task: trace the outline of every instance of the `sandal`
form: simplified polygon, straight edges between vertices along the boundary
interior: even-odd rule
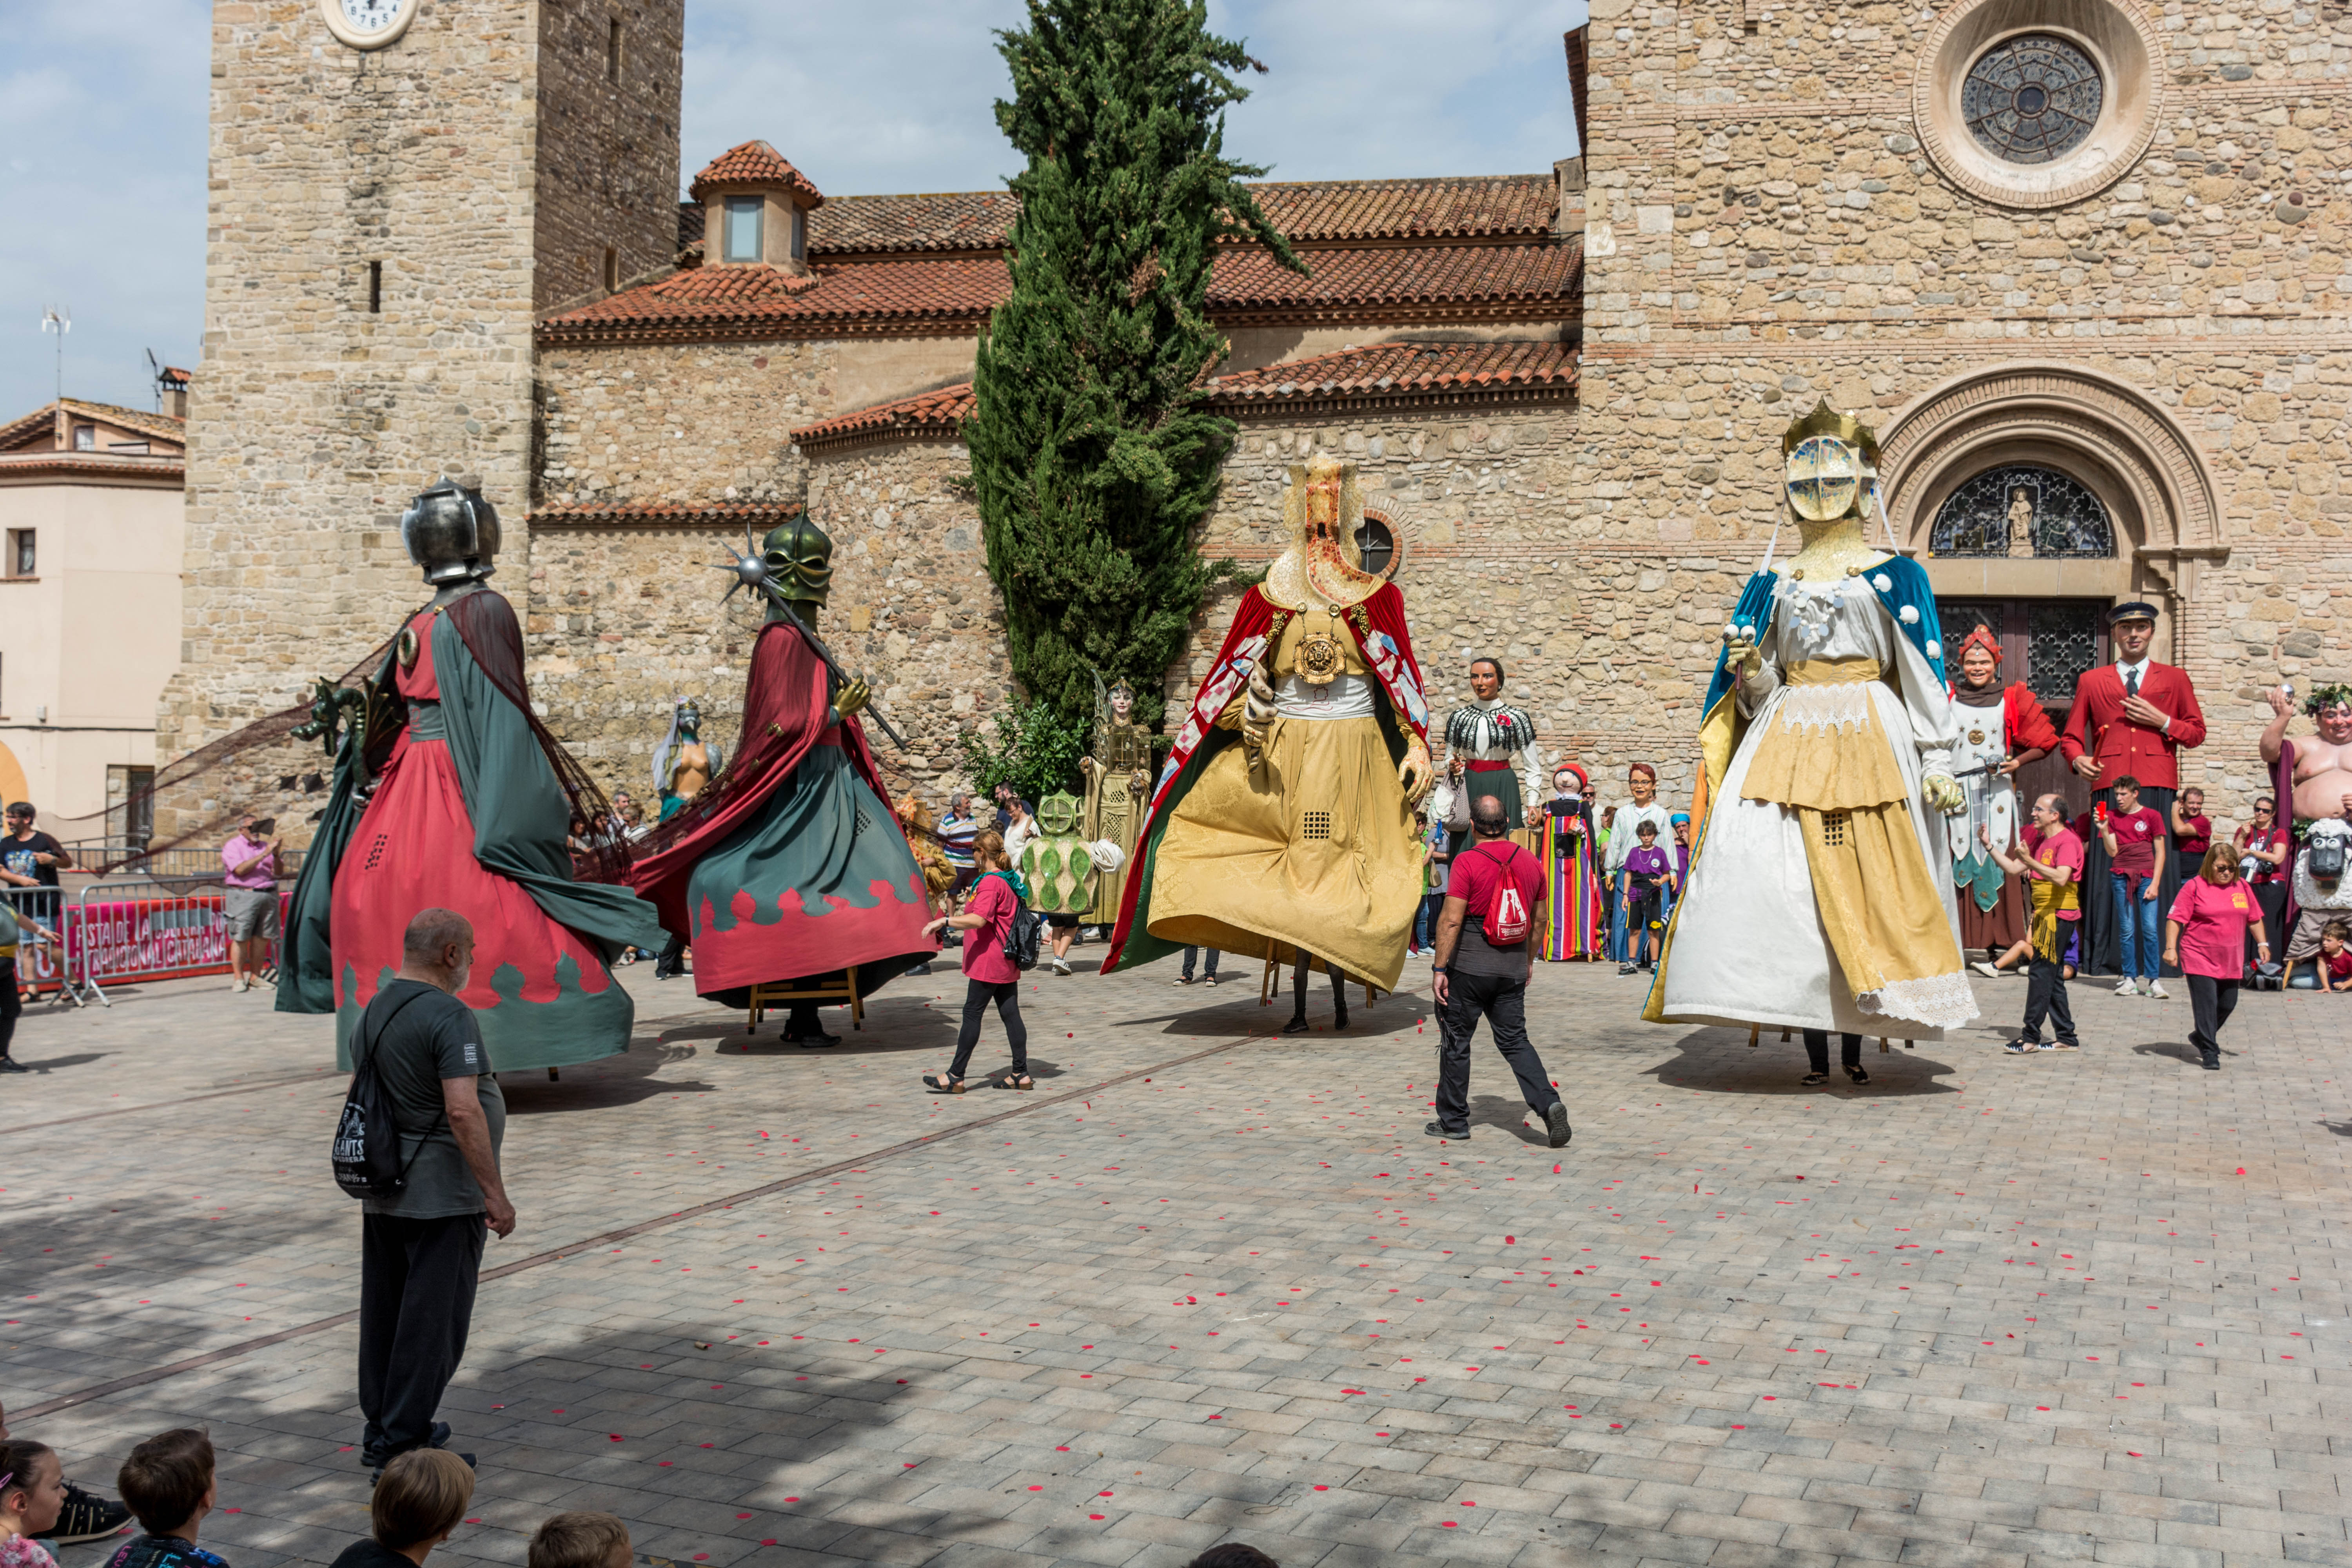
[[[922,1074],[922,1083],[935,1093],[960,1094],[966,1092],[966,1084],[962,1079],[942,1072]]]
[[[1866,1070],[1858,1066],[1845,1068],[1844,1069],[1852,1083],[1858,1085],[1866,1085],[1871,1081],[1870,1077]]]
[[[2049,1048],[2037,1038],[2021,1037],[2008,1043],[2003,1048],[2008,1054],[2018,1055],[2034,1054]]]
[[[1034,1090],[1035,1087],[1034,1079],[1028,1073],[1007,1073],[996,1081],[994,1087],[1001,1089],[1022,1090]]]

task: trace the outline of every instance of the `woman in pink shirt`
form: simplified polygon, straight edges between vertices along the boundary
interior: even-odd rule
[[[1027,1070],[1025,1026],[1019,1011],[1019,972],[1003,952],[1016,911],[1026,900],[1028,890],[1010,860],[1003,836],[991,829],[973,836],[971,855],[978,875],[961,913],[935,920],[923,929],[928,936],[949,925],[969,933],[961,949],[967,989],[955,1057],[945,1073],[925,1073],[923,1082],[936,1093],[965,1093],[965,1076],[989,1003],[993,1002],[1007,1036],[1012,1056],[1011,1072],[995,1081],[999,1087],[1028,1091],[1036,1086]]]
[[[2216,844],[2208,848],[2200,875],[2183,884],[2170,909],[2166,928],[2164,961],[2179,968],[2189,989],[2194,1015],[2190,1042],[2198,1047],[2205,1070],[2220,1070],[2218,1035],[2236,1005],[2248,931],[2253,934],[2259,962],[2267,962],[2270,951],[2259,901],[2240,877],[2236,847]]]

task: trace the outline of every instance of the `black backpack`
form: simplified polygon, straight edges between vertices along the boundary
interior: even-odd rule
[[[1044,918],[1030,909],[1015,890],[1015,910],[1007,929],[1002,950],[1003,955],[1017,971],[1033,971],[1039,962],[1045,924]],[[1008,889],[1014,887],[1011,878],[1007,875],[1004,879]],[[1000,871],[989,875],[1004,876]]]
[[[331,1148],[331,1162],[337,1184],[350,1196],[360,1199],[388,1199],[404,1192],[409,1162],[400,1158],[400,1133],[394,1118],[390,1100],[373,1063],[374,1049],[371,1044],[359,1058]],[[375,1033],[376,1041],[403,1009],[425,992],[413,993],[392,1009]],[[363,1013],[359,1033],[364,1038],[367,1018]],[[427,1137],[442,1124],[437,1121]]]

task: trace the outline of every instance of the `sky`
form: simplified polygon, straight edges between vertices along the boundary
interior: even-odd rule
[[[170,365],[196,367],[201,342],[210,0],[137,0],[138,27],[88,0],[8,0],[10,48],[0,61],[0,422],[37,408],[57,395],[58,343],[68,395],[144,409],[155,406],[145,353]],[[1268,72],[1245,79],[1253,97],[1228,111],[1227,155],[1270,167],[1270,179],[1319,179],[1537,172],[1576,151],[1560,35],[1585,20],[1586,0],[1209,0],[1213,28],[1242,38]],[[992,114],[1006,81],[992,31],[1022,20],[1021,0],[897,0],[891,6],[844,5],[834,0],[688,0],[681,182],[724,148],[754,137],[771,142],[827,194],[971,190],[999,185],[1016,167]],[[41,314],[53,305],[71,314],[68,334],[44,335]]]

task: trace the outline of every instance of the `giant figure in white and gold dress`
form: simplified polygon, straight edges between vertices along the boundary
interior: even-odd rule
[[[1282,506],[1291,542],[1261,584],[1244,594],[1224,642],[1175,737],[1146,815],[1137,860],[1126,880],[1105,973],[1196,944],[1293,963],[1300,952],[1383,989],[1392,989],[1402,971],[1423,876],[1412,807],[1432,783],[1425,698],[1397,588],[1381,574],[1362,571],[1356,532],[1365,523],[1353,463],[1321,458],[1292,469]]]
[[[1786,502],[1804,538],[1798,554],[1777,571],[1769,553],[1733,611],[1702,722],[1702,826],[1686,887],[1677,901],[1643,1016],[1653,1022],[1755,1025],[1932,1039],[1978,1016],[1960,957],[1949,855],[1941,816],[1965,807],[1949,760],[1955,738],[1933,593],[1919,564],[1866,543],[1864,522],[1876,498],[1876,440],[1868,427],[1822,404],[1784,436]]]

